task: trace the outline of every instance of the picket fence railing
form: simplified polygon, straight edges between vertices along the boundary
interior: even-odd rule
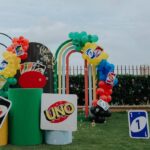
[[[115,68],[115,73],[118,75],[150,75],[150,65],[116,65]],[[84,73],[84,66],[70,66],[69,69],[69,74],[72,75],[83,75]]]

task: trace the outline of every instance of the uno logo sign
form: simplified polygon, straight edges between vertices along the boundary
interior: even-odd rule
[[[75,108],[73,104],[69,102],[61,100],[62,101],[59,101],[53,104],[46,110],[44,112],[46,119],[52,123],[58,123],[62,122],[68,118],[75,110]]]

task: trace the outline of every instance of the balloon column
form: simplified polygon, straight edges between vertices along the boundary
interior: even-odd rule
[[[105,121],[105,117],[107,117],[111,116],[111,112],[110,112],[108,103],[111,102],[112,98],[111,96],[113,87],[114,86],[118,83],[118,79],[117,79],[115,74],[114,71],[114,65],[106,61],[108,60],[103,60],[97,65],[98,81],[98,87],[96,91],[96,95],[97,99],[93,101],[93,105],[90,110],[91,110],[91,119],[94,120],[95,120],[95,122],[103,123]]]

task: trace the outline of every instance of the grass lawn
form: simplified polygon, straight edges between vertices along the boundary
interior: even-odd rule
[[[44,145],[31,146],[21,147],[9,145],[2,147],[0,147],[0,150],[24,150],[28,149],[37,150],[150,150],[150,139],[146,140],[142,140],[132,139],[129,136],[128,130],[127,113],[113,113],[111,117],[107,118],[107,122],[103,124],[98,124],[97,123],[95,127],[92,127],[91,123],[86,121],[82,121],[82,118],[78,123],[78,131],[73,134],[73,143],[69,145],[63,146],[54,146],[48,145],[42,144]],[[150,115],[149,113],[149,117],[150,119]]]

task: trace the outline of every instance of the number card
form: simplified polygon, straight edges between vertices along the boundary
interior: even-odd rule
[[[131,138],[140,139],[148,139],[149,137],[149,131],[148,116],[147,112],[143,110],[132,110],[128,112],[128,116],[129,130],[129,134]]]
[[[106,112],[109,108],[109,104],[106,102],[102,100],[98,100],[97,105],[98,105],[104,109]]]

